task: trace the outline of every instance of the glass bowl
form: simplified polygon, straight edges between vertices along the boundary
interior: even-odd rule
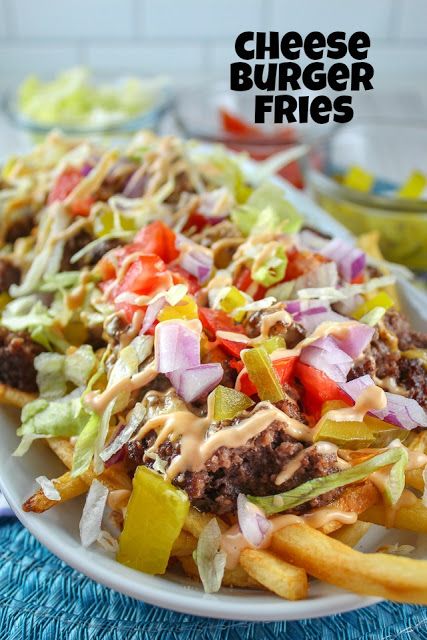
[[[38,122],[27,117],[20,111],[17,101],[17,87],[13,88],[3,95],[2,102],[2,108],[12,124],[37,139],[42,138],[53,129],[59,129],[65,134],[70,136],[95,138],[104,141],[107,137],[109,142],[116,139],[120,140],[129,136],[142,129],[148,129],[158,132],[162,119],[173,106],[174,97],[170,85],[166,85],[159,88],[156,98],[151,106],[134,116],[118,120],[114,122],[97,125],[82,125],[76,126],[58,122],[50,124]],[[120,82],[120,78],[100,78],[104,82],[114,84]]]
[[[327,136],[334,125],[297,124],[275,124],[270,121],[263,125],[254,125],[254,91],[238,92],[232,91],[222,82],[217,82],[206,79],[202,82],[191,85],[178,92],[175,107],[175,118],[180,134],[188,138],[195,138],[210,143],[220,143],[237,152],[246,152],[255,160],[262,161],[274,154],[299,144],[311,144]],[[278,173],[287,180],[300,189],[305,186],[300,161],[294,161]]]
[[[396,191],[416,169],[427,176],[427,123],[413,124],[404,124],[391,121],[369,120],[347,125],[336,129],[332,136],[314,146],[305,161],[308,188],[315,200],[356,235],[375,230],[380,233],[380,247],[385,257],[391,261],[401,263],[415,270],[427,271],[427,198],[414,199],[398,197]],[[375,177],[374,189],[368,193],[349,188],[339,182],[339,177],[357,165]]]

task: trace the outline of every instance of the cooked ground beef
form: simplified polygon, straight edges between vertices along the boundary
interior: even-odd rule
[[[194,193],[194,188],[188,175],[185,171],[175,176],[175,186],[173,191],[168,197],[165,202],[169,204],[177,204],[181,196],[181,194],[185,192],[190,193]]]
[[[18,238],[25,237],[30,235],[32,230],[35,223],[33,215],[26,214],[17,219],[12,222],[7,230],[5,235],[5,239],[6,243],[14,243]]]
[[[0,260],[0,292],[7,292],[12,284],[19,284],[21,276],[21,272],[19,268],[12,264],[10,260],[2,257]]]
[[[71,257],[94,239],[89,232],[85,230],[81,230],[79,233],[67,240],[64,247],[62,259],[60,267],[60,271],[70,271],[79,269],[81,267],[76,263],[71,263]]]
[[[186,491],[192,504],[201,511],[223,514],[235,511],[237,496],[241,493],[261,496],[274,494],[288,490],[313,478],[323,476],[337,471],[335,454],[321,454],[317,449],[309,448],[304,444],[286,434],[281,421],[273,420],[264,431],[250,440],[243,446],[234,448],[220,447],[207,461],[203,470],[195,472],[188,471],[179,475],[174,481],[175,485]],[[145,450],[151,446],[156,438],[152,431],[144,440],[129,442],[125,448],[125,458],[131,474],[139,464],[151,464],[143,458]],[[290,460],[307,448],[297,472],[289,479],[280,485],[275,484],[276,477]],[[169,463],[179,452],[179,443],[167,441],[159,447],[158,453],[161,459]],[[339,495],[340,491],[332,491],[304,505],[294,511],[300,512],[329,503]],[[215,429],[232,428],[239,422],[235,421],[213,425]],[[296,406],[291,406],[295,416],[299,415]]]
[[[269,331],[269,336],[282,336],[285,340],[287,348],[294,348],[306,335],[303,327],[296,322],[292,321],[287,324],[283,321],[279,321],[271,327]],[[243,323],[246,333],[250,338],[254,338],[260,335],[262,321],[263,317],[267,316],[281,310],[282,306],[274,305],[274,306],[261,310],[249,314]]]
[[[86,266],[94,266],[103,256],[107,252],[121,244],[120,240],[116,239],[108,239],[101,242],[94,247],[77,262],[71,263],[72,256],[88,244],[94,239],[88,231],[83,230],[71,238],[66,242],[63,253],[60,269],[62,271],[67,271],[80,269]]]
[[[79,260],[78,264],[79,268],[86,266],[94,266],[105,254],[111,250],[121,246],[121,241],[116,238],[111,238],[103,241],[94,246],[94,247]]]
[[[351,370],[348,377],[350,380],[365,374],[382,379],[390,377],[395,380],[397,384],[405,389],[409,397],[418,401],[422,407],[427,408],[427,374],[422,361],[418,359],[410,359],[402,355],[401,351],[427,349],[427,335],[412,330],[406,318],[395,310],[388,310],[383,319],[383,324],[387,332],[381,329],[377,329],[370,344]],[[393,348],[393,336],[395,336],[398,348]],[[391,340],[387,334],[392,334]]]
[[[0,327],[0,383],[6,384],[23,391],[37,391],[36,376],[36,371],[34,367],[34,357],[43,351],[42,347],[36,343],[32,341],[28,334],[24,332],[13,333],[4,327]]]
[[[138,169],[138,163],[129,158],[121,158],[113,167],[107,175],[98,190],[94,195],[96,201],[102,201],[106,202],[113,195],[122,193],[134,172]]]

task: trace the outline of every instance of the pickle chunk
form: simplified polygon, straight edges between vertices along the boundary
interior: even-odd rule
[[[127,566],[149,574],[162,574],[166,571],[172,547],[182,528],[189,509],[189,501],[187,495],[165,480],[158,474],[143,466],[138,467],[133,480],[133,488],[125,519],[124,528],[120,536],[117,560]]]

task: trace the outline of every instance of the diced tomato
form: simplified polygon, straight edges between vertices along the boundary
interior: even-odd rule
[[[288,262],[287,269],[286,267],[285,281],[289,281],[294,279],[317,268],[321,264],[329,262],[329,259],[319,254],[306,251],[301,252],[296,249],[292,249],[287,252]]]
[[[323,372],[301,362],[297,362],[295,369],[295,375],[300,381],[304,388],[304,396],[303,401],[307,412],[317,418],[320,416],[321,407],[325,401],[340,400],[349,403],[348,397],[340,387]]]
[[[234,369],[239,373],[243,369],[244,365],[242,361],[240,360],[234,359],[230,359],[229,362],[229,366]]]
[[[187,230],[191,228],[196,228],[199,232],[209,223],[205,216],[196,212],[190,213],[190,215],[184,227],[184,230]]]
[[[238,116],[223,108],[220,108],[219,111],[221,120],[221,124],[224,131],[237,135],[244,135],[252,137],[257,137],[262,136],[262,132],[255,126],[246,122]]]
[[[176,247],[176,235],[172,230],[161,221],[156,221],[149,224],[138,232],[134,239],[133,245],[137,245],[144,253],[157,255],[167,264],[178,257],[179,253]]]
[[[186,271],[178,265],[169,265],[168,269],[172,274],[174,284],[184,284],[188,286],[188,291],[191,295],[195,295],[200,289],[199,283],[196,277]]]
[[[127,321],[130,321],[134,313],[141,308],[126,302],[115,302],[116,298],[121,294],[127,292],[134,293],[140,295],[154,295],[159,292],[169,289],[172,285],[173,281],[170,272],[166,270],[165,264],[157,255],[149,255],[138,256],[131,264],[120,282],[112,290],[110,294],[110,299],[114,301],[117,309],[122,310]]]
[[[224,311],[200,307],[199,310],[199,316],[205,330],[209,337],[215,338],[217,331],[224,331],[243,334],[244,336],[244,331],[242,326],[235,323],[233,321]],[[246,348],[246,344],[217,337],[218,342],[229,355],[239,358],[242,349]]]
[[[292,377],[297,359],[297,357],[290,357],[273,361],[272,364],[278,376],[281,385],[287,382],[289,382]],[[239,377],[239,388],[238,390],[250,396],[257,394],[257,390],[254,384],[250,380],[247,371]]]
[[[251,270],[247,267],[243,267],[239,272],[237,278],[235,279],[234,284],[240,291],[247,291],[254,282],[251,277]],[[266,288],[259,284],[253,296],[252,294],[253,299],[258,300],[265,297]]]
[[[48,199],[48,204],[57,201],[64,201],[66,198],[80,182],[84,178],[79,169],[72,167],[68,167],[58,177],[49,194]]]
[[[89,216],[91,208],[95,201],[95,200],[92,196],[88,196],[88,197],[76,200],[70,205],[69,210],[70,214],[76,216],[81,216],[85,217]]]

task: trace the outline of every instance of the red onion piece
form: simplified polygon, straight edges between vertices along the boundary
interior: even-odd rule
[[[161,322],[156,326],[155,335],[155,354],[157,371],[163,373],[169,373],[178,370],[194,367],[200,364],[200,344],[201,328],[197,331],[183,322],[173,320]]]
[[[101,530],[101,523],[108,495],[108,488],[102,483],[95,479],[92,483],[87,496],[79,526],[81,542],[84,547],[88,547],[97,540]]]
[[[85,177],[92,171],[93,167],[91,164],[87,163],[84,163],[80,170],[81,175]]]
[[[340,239],[336,238],[329,242],[326,246],[321,249],[320,253],[329,258],[337,263],[339,272],[344,279],[349,282],[362,273],[366,265],[366,256],[364,252],[359,249]]]
[[[182,268],[192,275],[193,275],[198,279],[200,283],[204,283],[208,279],[213,267],[213,260],[212,256],[196,247],[188,251],[184,251],[181,255],[180,260],[180,264]]]
[[[322,306],[317,306],[295,314],[293,316],[294,320],[303,326],[307,333],[310,334],[323,322],[343,322],[348,320],[348,318]],[[316,304],[319,304],[318,300]]]
[[[359,357],[370,343],[375,331],[373,327],[360,323],[355,324],[349,330],[344,337],[337,336],[334,338],[338,346],[353,359]]]
[[[244,537],[251,546],[258,548],[265,542],[272,528],[272,524],[265,516],[260,509],[248,501],[244,494],[239,494],[237,500],[237,511],[239,527]]]
[[[419,427],[427,427],[427,414],[417,401],[397,394],[386,392],[387,405],[385,409],[373,411],[371,413],[384,421],[405,429],[410,430]],[[366,388],[375,384],[370,375],[366,375],[340,385],[343,390],[355,401]]]
[[[221,364],[217,363],[208,363],[181,370],[174,371],[168,374],[169,379],[179,395],[187,402],[192,402],[201,397],[205,396],[217,386],[221,381],[224,373]]]
[[[300,360],[303,363],[313,367],[318,370],[322,371],[331,379],[339,383],[344,383],[353,363],[353,359],[346,353],[338,347],[332,335],[317,340],[301,351]]]
[[[149,179],[145,172],[145,167],[140,167],[131,177],[127,183],[123,191],[123,195],[128,198],[136,198],[141,197],[144,193],[147,186],[148,179]]]
[[[141,333],[144,334],[150,329],[157,318],[158,314],[162,310],[166,303],[166,300],[164,296],[161,296],[147,306],[142,327],[141,329]]]

